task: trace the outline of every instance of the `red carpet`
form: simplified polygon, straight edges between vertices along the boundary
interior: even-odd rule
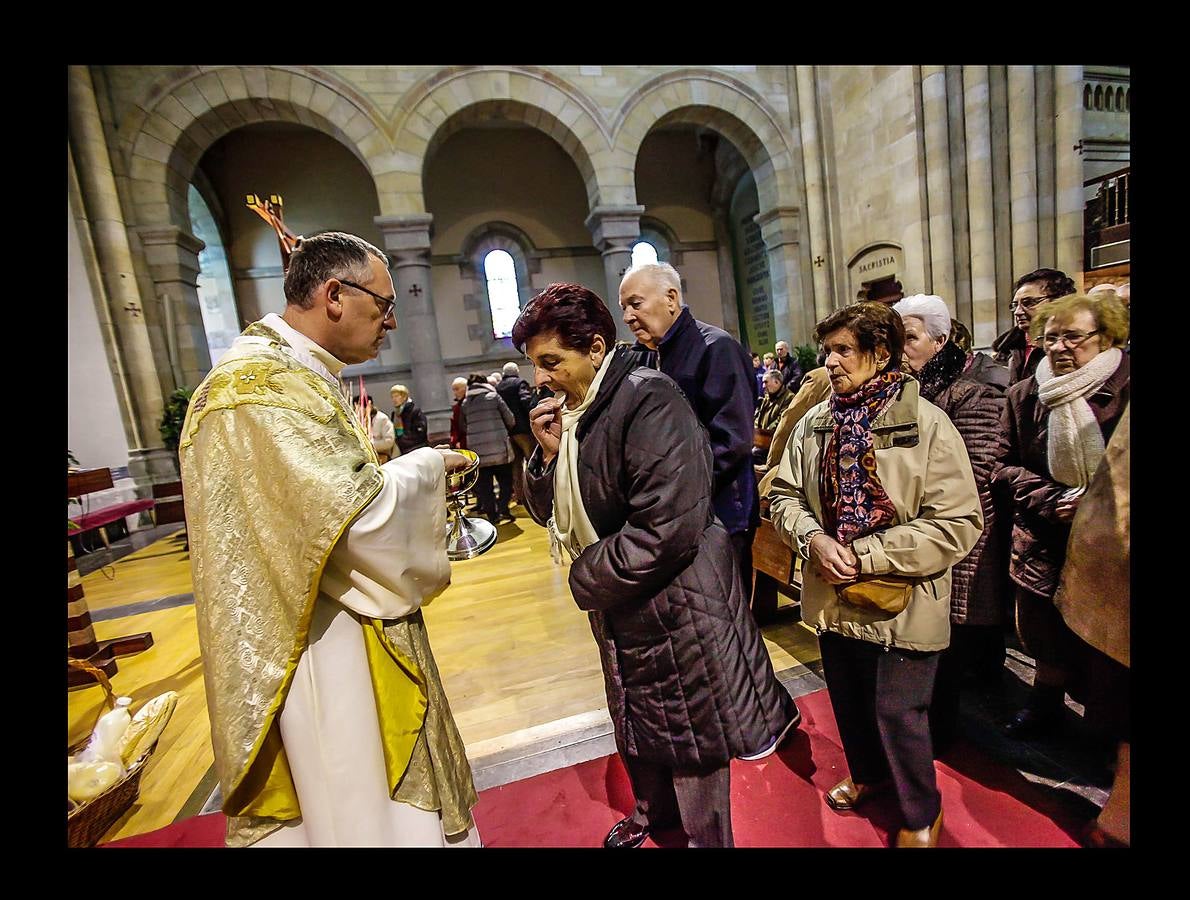
[[[883,847],[899,824],[895,801],[890,794],[873,800],[861,813],[835,813],[822,801],[822,794],[848,773],[826,690],[797,698],[804,720],[776,754],[763,761],[732,763],[732,821],[737,847]],[[632,809],[633,800],[625,772],[617,754],[481,792],[475,817],[485,844],[490,847],[598,847],[609,828]],[[1081,823],[1062,804],[1015,771],[986,757],[977,748],[961,744],[936,765],[943,798],[944,818],[940,847],[1074,847]],[[174,847],[221,846],[224,826],[221,813],[187,819],[155,832],[105,844],[111,847]],[[661,846],[682,845],[681,834],[658,836]]]

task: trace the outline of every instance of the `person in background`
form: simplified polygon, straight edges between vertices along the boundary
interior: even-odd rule
[[[487,376],[487,382],[494,388],[498,386],[502,380],[502,373],[498,371],[494,371]]]
[[[766,372],[764,378],[765,396],[756,412],[755,427],[758,438],[771,438],[782,414],[793,398],[793,394],[783,381],[779,371]],[[758,465],[766,459],[770,444],[768,440],[761,445],[754,445],[753,450],[754,459]]]
[[[1044,355],[1042,349],[1031,344],[1029,331],[1031,322],[1039,306],[1044,302],[1075,293],[1076,287],[1072,279],[1063,272],[1055,269],[1042,268],[1020,277],[1016,283],[1010,309],[1013,316],[1013,326],[996,338],[992,345],[996,361],[1009,368],[1009,386],[1014,385],[1033,374]]]
[[[943,411],[920,397],[918,381],[900,371],[905,336],[901,318],[886,304],[866,302],[844,307],[816,325],[816,338],[828,354],[826,364],[831,380],[831,397],[808,412],[796,426],[773,481],[770,515],[776,531],[806,562],[802,570],[802,620],[818,632],[823,668],[850,775],[826,793],[825,802],[835,810],[854,810],[891,783],[903,819],[895,840],[897,847],[936,847],[943,814],[934,766],[928,711],[940,654],[950,637],[951,568],[974,548],[983,526],[979,496],[963,439]]]
[[[396,435],[396,443],[401,453],[407,453],[413,450],[428,446],[428,423],[425,415],[419,407],[413,402],[405,385],[395,384],[390,389],[390,394],[394,407],[392,422]]]
[[[951,638],[949,647],[941,653],[929,717],[937,755],[957,738],[961,679],[968,670],[980,676],[983,682],[996,684],[1002,676],[1005,655],[1003,606],[1006,592],[1007,551],[993,501],[992,476],[1003,444],[1000,423],[1005,404],[1004,391],[965,376],[968,359],[962,348],[949,340],[953,322],[945,302],[935,295],[916,295],[904,298],[892,307],[902,318],[905,334],[902,369],[918,380],[920,397],[933,403],[947,415],[963,440],[978,489],[985,529],[969,554],[953,565],[950,608]]]
[[[396,447],[394,426],[390,418],[381,411],[377,410],[370,400],[367,407],[369,418],[369,429],[370,437],[373,448],[376,452],[381,464],[387,462],[395,456],[399,456],[400,452]],[[359,408],[358,402],[355,406],[357,413]]]
[[[480,458],[478,477],[474,488],[481,513],[495,526],[504,520],[516,521],[509,508],[513,481],[512,462],[514,457],[509,431],[515,426],[515,417],[485,376],[475,372],[468,379],[468,387],[462,406],[463,423],[469,450],[475,452]],[[495,492],[494,483],[498,486],[498,497]]]
[[[1007,389],[1009,376],[1007,367],[998,363],[989,354],[973,351],[973,338],[968,328],[959,320],[952,318],[949,340],[965,354],[966,362],[962,374],[975,381],[996,387],[1003,391]]]
[[[451,386],[453,398],[450,431],[450,447],[457,449],[466,449],[466,436],[462,418],[462,405],[467,393],[467,381],[465,377],[460,376],[453,379]]]
[[[789,344],[785,341],[777,341],[774,348],[776,353],[775,362],[777,370],[782,374],[783,383],[787,386],[799,385],[803,374],[796,357],[791,354]]]
[[[1026,706],[1016,712],[1004,729],[1011,736],[1022,738],[1052,730],[1060,721],[1068,688],[1080,694],[1082,686],[1074,681],[1080,665],[1078,644],[1053,603],[1069,544],[1072,518],[1130,397],[1130,356],[1120,351],[1128,336],[1127,312],[1114,295],[1101,294],[1090,296],[1073,294],[1038,307],[1031,324],[1032,336],[1044,348],[1045,356],[1033,375],[1010,387],[1001,426],[1005,441],[995,479],[1011,501],[1013,519],[1009,573],[1015,585],[1015,617],[1019,640],[1036,662],[1035,680]]]
[[[756,400],[758,405],[763,398],[765,393],[763,383],[763,376],[767,370],[762,362],[760,354],[752,351],[751,358],[757,387]]]
[[[497,392],[514,415],[515,422],[510,435],[514,451],[512,503],[523,503],[524,493],[524,463],[535,445],[529,426],[529,413],[531,406],[531,388],[527,381],[520,377],[520,370],[517,363],[510,361],[504,365],[502,380],[496,388]]]
[[[602,299],[577,284],[552,284],[527,304],[512,329],[513,343],[534,362],[536,379],[558,393],[534,408],[531,421],[538,444],[526,468],[527,508],[571,560],[567,578],[576,605],[588,612],[599,651],[616,742],[635,796],[635,810],[610,829],[604,847],[634,849],[659,830],[683,826],[690,846],[733,847],[730,805],[730,760],[766,758],[800,717],[791,697],[776,679],[761,636],[749,612],[728,533],[712,512],[712,453],[705,430],[677,385],[665,374],[639,364],[640,355],[615,342],[616,326]]]

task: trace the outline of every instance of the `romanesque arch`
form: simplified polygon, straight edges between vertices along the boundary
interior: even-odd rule
[[[625,99],[613,122],[614,147],[617,163],[612,172],[621,180],[614,185],[618,190],[636,192],[632,183],[637,152],[647,133],[659,125],[687,122],[715,130],[731,141],[745,157],[755,177],[762,210],[799,206],[792,154],[776,114],[753,89],[718,72],[686,69],[663,75],[644,84]]]
[[[282,121],[306,125],[339,140],[374,174],[392,165],[390,136],[377,109],[352,89],[320,72],[316,74],[296,68],[264,67],[205,67],[182,73],[152,91],[145,109],[135,111],[120,130],[129,136],[122,146],[131,183],[131,193],[137,225],[144,227],[171,225],[188,231],[186,190],[205,151],[219,138],[249,123]]]
[[[439,72],[412,90],[394,116],[394,166],[376,174],[383,212],[394,216],[426,212],[421,180],[425,161],[446,137],[463,127],[497,117],[530,125],[555,139],[572,158],[583,178],[591,207],[605,201],[612,155],[610,133],[596,106],[584,94],[553,73],[530,67],[457,67]]]

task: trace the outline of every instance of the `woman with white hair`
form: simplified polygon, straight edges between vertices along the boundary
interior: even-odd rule
[[[906,333],[902,369],[915,377],[920,385],[920,395],[942,409],[953,422],[966,447],[983,509],[984,529],[973,550],[952,568],[951,644],[941,655],[930,716],[936,754],[954,739],[957,733],[960,677],[968,667],[993,683],[1000,678],[1005,654],[1003,628],[1007,565],[1005,531],[998,528],[991,487],[996,460],[1002,449],[1001,417],[1006,403],[1003,390],[967,375],[968,355],[948,338],[953,328],[950,312],[942,298],[930,295],[912,295],[892,307],[901,316]]]

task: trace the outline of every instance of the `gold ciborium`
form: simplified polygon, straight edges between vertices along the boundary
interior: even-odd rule
[[[459,449],[454,451],[467,458],[471,463],[462,469],[446,475],[446,489],[448,510],[453,514],[447,526],[447,555],[450,560],[455,561],[474,558],[492,547],[497,540],[497,532],[494,525],[483,519],[470,519],[464,515],[464,496],[477,482],[480,460],[477,454],[469,450]]]

